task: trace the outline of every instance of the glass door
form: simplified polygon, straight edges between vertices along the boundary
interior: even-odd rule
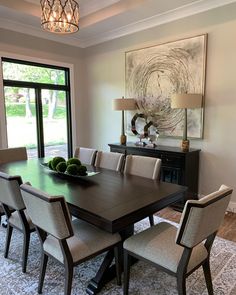
[[[66,91],[59,91],[55,90],[43,89],[41,93],[42,101],[43,124],[44,138],[45,153],[45,157],[53,157],[59,155],[63,157],[67,157],[68,153],[68,141],[67,134],[68,136],[67,128],[68,124],[67,123],[67,114],[66,95]]]
[[[12,87],[5,87],[4,86],[6,119],[7,127],[8,147],[26,146],[28,155],[30,157],[37,157],[38,144],[37,135],[36,105],[35,100],[35,89],[30,88]]]
[[[2,57],[3,79],[7,128],[8,147],[27,146],[28,157],[52,157],[57,156],[70,157],[72,153],[71,119],[70,100],[70,90],[69,69],[60,67],[10,59]]]

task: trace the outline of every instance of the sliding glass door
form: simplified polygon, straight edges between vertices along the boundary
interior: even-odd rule
[[[2,61],[6,119],[7,129],[8,147],[26,146],[29,157],[50,157],[58,155],[66,157],[71,156],[72,152],[70,101],[69,72],[68,68],[60,68],[52,66],[38,64],[3,58]]]

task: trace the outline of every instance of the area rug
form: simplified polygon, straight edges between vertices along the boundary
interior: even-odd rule
[[[6,230],[0,226],[0,294],[3,295],[37,295],[37,290],[40,259],[40,245],[37,235],[33,234],[30,245],[27,273],[23,274],[21,270],[22,237],[20,233],[13,231],[12,241],[9,254],[9,259],[4,259],[3,254]],[[213,281],[215,295],[236,295],[236,243],[222,239],[217,237],[213,246],[211,257],[211,266]],[[155,294],[162,295],[177,295],[176,286],[176,279],[142,262],[138,262],[132,267],[130,285],[130,295],[151,295]],[[82,264],[75,268],[72,293],[74,295],[81,295],[86,294],[85,290],[89,281],[96,273],[102,260],[103,256],[101,256]],[[44,284],[43,294],[50,295],[59,295],[63,294],[64,286],[64,268],[54,261],[49,259],[47,271]],[[206,288],[202,269],[200,269],[187,278],[187,294],[194,295],[208,295]],[[105,286],[99,294],[104,295],[122,295],[122,287],[116,285],[116,281],[113,280]],[[135,225],[135,231],[138,232],[148,227],[150,222],[146,219]],[[155,216],[155,224],[163,220]]]

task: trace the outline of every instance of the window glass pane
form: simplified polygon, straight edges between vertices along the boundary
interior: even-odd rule
[[[4,87],[5,101],[7,128],[8,146],[9,148],[22,146],[26,146],[28,155],[28,157],[37,157],[37,136],[36,129],[37,131],[36,120],[35,89],[26,88],[10,87]]]
[[[42,91],[43,121],[44,135],[45,153],[45,157],[49,157],[60,156],[67,158],[68,156],[67,133],[67,122],[66,99],[66,95],[65,91],[48,90],[44,89]]]
[[[56,69],[36,66],[27,65],[14,63],[4,61],[2,62],[3,68],[3,78],[6,80],[12,80],[23,81],[28,82],[43,83],[58,85],[65,85],[65,71]]]

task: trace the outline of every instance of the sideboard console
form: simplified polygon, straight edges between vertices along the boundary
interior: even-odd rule
[[[198,185],[199,163],[199,159],[200,149],[192,149],[188,152],[183,152],[180,148],[167,146],[158,146],[154,148],[137,146],[132,143],[127,143],[126,145],[116,144],[109,144],[111,152],[118,152],[127,155],[131,154],[136,155],[146,156],[159,158],[162,160],[161,171],[161,180],[164,181],[180,184],[188,187],[188,190],[182,201],[177,203],[173,206],[176,210],[182,210],[187,199],[197,199],[198,193]]]

